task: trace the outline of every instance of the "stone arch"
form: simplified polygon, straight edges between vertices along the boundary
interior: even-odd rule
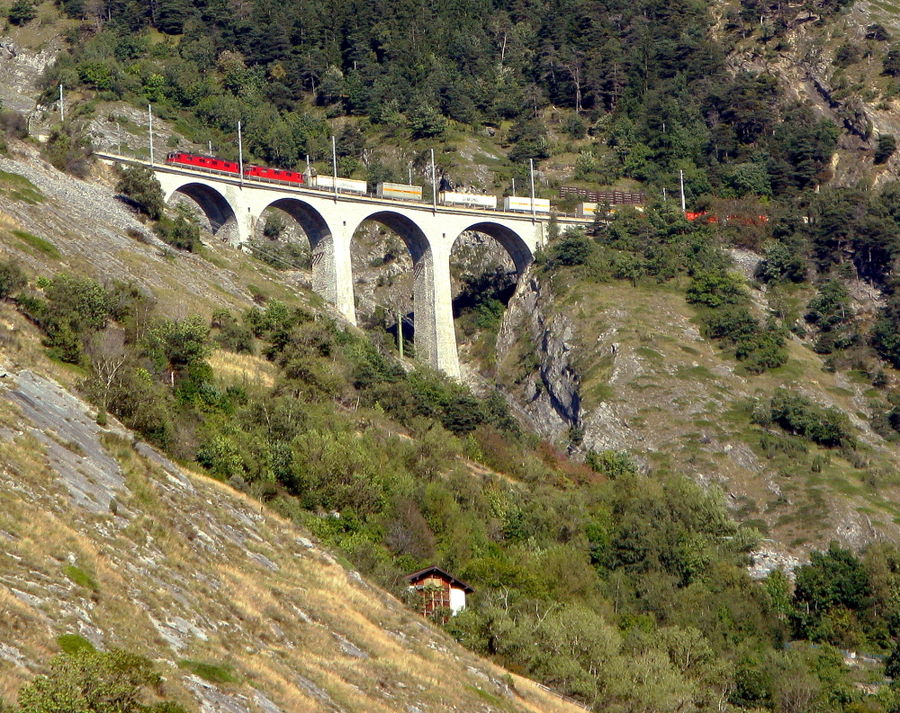
[[[364,223],[369,221],[379,223],[397,234],[406,246],[413,263],[413,334],[416,358],[432,365],[437,361],[437,347],[435,304],[434,250],[424,230],[412,219],[400,213],[389,210],[376,210],[358,221],[352,230],[348,230],[348,235],[353,236]]]
[[[217,236],[224,226],[237,226],[237,211],[220,191],[204,183],[196,182],[188,182],[174,189],[166,199],[169,203],[178,193],[186,196],[196,203],[209,222],[211,230]]]
[[[449,279],[455,342],[458,350],[466,351],[477,348],[483,336],[484,319],[486,315],[493,314],[499,303],[505,307],[513,296],[521,276],[534,259],[532,249],[517,231],[500,223],[489,221],[481,221],[465,226],[450,244]],[[486,306],[490,311],[482,311]]]
[[[336,269],[336,262],[334,238],[331,228],[320,212],[307,202],[295,197],[285,197],[269,201],[256,216],[257,222],[267,208],[276,208],[285,212],[297,223],[305,234],[309,242],[311,257],[312,287],[315,292],[333,304],[339,303]]]
[[[411,218],[387,209],[386,211],[376,211],[359,221],[350,235],[354,234],[365,221],[373,221],[381,224],[398,234],[405,244],[415,266],[426,254],[430,253],[430,244],[423,230]]]
[[[461,231],[454,241],[454,246],[462,234],[468,231],[473,231],[485,234],[495,239],[506,250],[514,264],[517,272],[520,276],[534,259],[532,250],[523,238],[514,230],[501,224],[488,221],[484,221],[472,225]]]
[[[331,239],[332,233],[330,228],[321,213],[306,202],[293,197],[286,197],[270,201],[260,212],[260,216],[267,208],[278,208],[292,217],[305,233],[310,243],[311,250],[315,251],[323,241]]]

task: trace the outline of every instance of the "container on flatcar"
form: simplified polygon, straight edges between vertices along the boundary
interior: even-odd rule
[[[550,212],[550,203],[549,199],[532,198],[523,196],[506,196],[503,201],[503,208],[505,211],[524,212],[532,212],[545,214]],[[533,201],[533,212],[532,209],[532,199]]]
[[[598,203],[592,202],[583,202],[578,204],[576,211],[578,217],[587,218],[591,218],[595,216]]]
[[[339,177],[336,180],[336,188],[340,192],[359,194],[367,194],[367,182],[363,180],[352,179]],[[320,175],[315,178],[315,187],[332,190],[335,188],[335,180],[332,176]]]
[[[422,187],[414,185],[392,183],[386,182],[378,182],[376,192],[377,197],[404,200],[411,200],[422,201]]]
[[[474,194],[447,191],[439,193],[439,202],[444,205],[464,206],[474,208],[496,209],[497,205],[497,197],[492,195]]]

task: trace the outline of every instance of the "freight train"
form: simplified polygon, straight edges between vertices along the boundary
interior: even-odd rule
[[[248,179],[284,183],[365,196],[368,192],[366,181],[339,177],[323,176],[309,176],[293,171],[248,164],[243,167],[243,176]],[[206,171],[238,175],[242,171],[238,163],[209,156],[192,154],[185,152],[170,152],[166,158],[166,162]],[[498,206],[497,198],[491,195],[446,191],[440,191],[438,201],[442,205],[481,209],[496,210]],[[548,214],[552,211],[549,200],[519,196],[508,196],[503,199],[502,210],[513,212]],[[422,201],[423,193],[422,186],[382,182],[377,185],[376,196],[382,198]]]

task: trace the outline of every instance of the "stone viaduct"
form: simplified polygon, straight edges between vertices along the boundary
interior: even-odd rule
[[[171,165],[107,154],[98,156],[105,160],[149,167],[161,184],[167,203],[179,192],[196,202],[207,218],[215,234],[227,225],[239,245],[250,240],[263,212],[270,207],[279,208],[294,218],[308,237],[312,253],[313,289],[336,307],[341,315],[355,325],[356,317],[351,260],[351,238],[364,221],[376,221],[395,232],[404,241],[414,264],[414,338],[417,358],[457,379],[460,374],[452,310],[450,255],[455,241],[464,231],[476,231],[491,236],[507,250],[520,276],[531,262],[537,248],[546,242],[550,216],[438,205],[426,202],[394,200],[272,183]],[[590,220],[568,217],[558,219],[560,227],[589,224]]]

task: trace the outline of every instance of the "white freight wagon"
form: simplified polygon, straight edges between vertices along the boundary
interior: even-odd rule
[[[503,208],[505,211],[524,212],[532,212],[532,199],[533,201],[533,212],[538,213],[546,214],[550,212],[550,200],[537,198],[533,199],[529,197],[517,196],[506,196],[503,201]]]
[[[497,205],[497,200],[496,196],[480,194],[474,194],[447,191],[439,193],[439,200],[441,204],[448,205],[463,206],[473,208],[496,209]]]
[[[359,194],[367,194],[367,181],[361,180],[338,177],[336,180],[333,176],[320,175],[315,178],[315,187],[322,189],[334,190],[335,184],[339,192]]]
[[[422,201],[422,186],[382,182],[377,183],[376,195],[380,198],[384,198],[404,200],[411,200]]]

